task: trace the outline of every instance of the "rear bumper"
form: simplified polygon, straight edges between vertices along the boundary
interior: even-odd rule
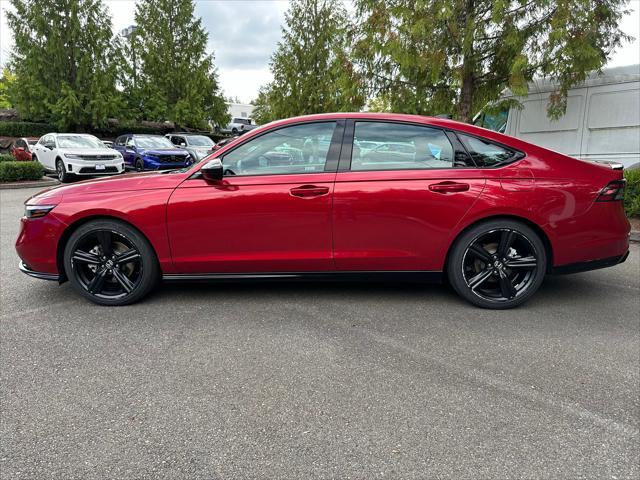
[[[31,269],[22,261],[19,264],[19,269],[24,273],[32,277],[45,280],[56,281],[61,280],[58,274],[47,273],[43,272],[38,272]]]
[[[622,255],[590,261],[573,263],[570,264],[553,267],[551,274],[557,275],[578,273],[593,270],[610,267],[625,262],[630,252],[628,251]]]

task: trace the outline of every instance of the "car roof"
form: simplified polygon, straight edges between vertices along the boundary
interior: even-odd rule
[[[520,149],[530,146],[530,144],[514,137],[470,124],[439,117],[408,114],[377,112],[338,112],[317,114],[294,117],[275,121],[264,125],[245,134],[246,138],[250,138],[261,133],[265,130],[302,122],[321,121],[327,121],[344,119],[385,121],[421,124],[449,129],[478,136]]]

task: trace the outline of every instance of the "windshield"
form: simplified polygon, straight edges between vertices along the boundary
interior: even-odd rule
[[[28,142],[29,145],[34,145],[38,143],[38,139],[29,139]]]
[[[188,141],[189,145],[194,146],[214,146],[214,142],[208,137],[199,135],[197,136],[190,136],[188,137]]]
[[[108,148],[97,138],[92,136],[76,135],[62,135],[57,137],[59,148]]]
[[[501,133],[505,133],[508,116],[508,109],[503,109],[497,112],[483,112],[475,119],[474,124],[478,126],[492,130]]]
[[[143,148],[176,148],[167,138],[159,136],[135,136],[134,139],[137,146]]]

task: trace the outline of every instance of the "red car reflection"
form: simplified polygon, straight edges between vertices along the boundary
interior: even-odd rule
[[[35,277],[70,282],[82,296],[103,305],[127,305],[145,296],[158,281],[296,278],[368,280],[374,278],[429,280],[445,277],[463,298],[483,308],[510,308],[529,300],[548,273],[569,273],[616,265],[627,258],[630,227],[623,210],[624,184],[622,170],[577,160],[486,129],[443,119],[398,114],[342,113],[294,118],[272,123],[248,133],[194,166],[177,171],[137,174],[88,181],[44,191],[28,200],[16,246],[24,272]]]

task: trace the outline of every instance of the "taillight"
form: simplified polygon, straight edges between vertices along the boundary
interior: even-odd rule
[[[601,202],[620,201],[624,199],[625,180],[618,180],[610,182],[602,189],[597,198],[596,201]]]

